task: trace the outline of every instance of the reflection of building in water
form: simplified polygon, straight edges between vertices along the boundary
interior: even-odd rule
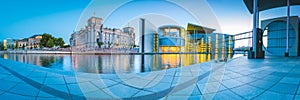
[[[134,46],[135,42],[135,37],[134,28],[130,27],[126,27],[122,29],[124,30],[113,28],[114,29],[108,28],[103,28],[103,22],[102,18],[92,17],[88,20],[88,24],[85,28],[75,32],[71,35],[70,42],[71,46],[75,49],[86,49],[84,50],[99,48],[131,48]]]
[[[71,59],[72,59],[72,66],[75,71],[83,72],[94,73],[100,73],[102,72],[102,68],[100,67],[99,66],[99,62],[98,64],[99,57],[94,55],[89,56],[83,55],[73,55]]]

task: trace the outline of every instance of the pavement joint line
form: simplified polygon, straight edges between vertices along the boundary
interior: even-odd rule
[[[300,85],[300,81],[299,81],[296,91],[293,97],[293,100],[295,100],[297,95],[298,90],[299,92]]]
[[[293,69],[289,69],[291,70],[285,74],[284,76],[280,78],[281,79],[276,82],[274,83],[276,84],[274,84],[267,89],[263,89],[264,91],[251,99],[254,99],[265,93],[267,91],[271,91],[277,93],[285,94],[287,93],[283,93],[275,91],[270,90],[270,89],[280,82],[282,79],[288,75],[287,73],[288,73]],[[265,77],[267,77],[266,75]],[[296,90],[296,92],[297,92],[297,91]]]
[[[114,96],[109,93],[107,93],[107,91],[102,90],[109,87],[98,88],[100,87],[96,86],[97,85],[90,81],[89,82],[89,83],[90,83],[98,89],[98,90],[94,90],[97,91],[99,90],[100,91],[100,90],[104,92],[106,94],[114,98]],[[83,95],[85,94],[83,93],[82,93]],[[89,91],[88,93],[90,93]],[[92,92],[92,91],[91,90],[91,92]]]
[[[152,92],[152,91],[145,90],[145,88],[142,88],[141,91],[136,92],[132,97],[139,93],[139,92],[143,91]],[[145,85],[145,87],[148,86],[152,81],[153,83],[153,80],[157,77],[159,76],[157,74],[152,80]]]
[[[42,83],[44,84],[46,80],[48,73],[45,74],[47,75],[45,75]],[[39,96],[41,89],[41,87],[38,92],[37,96]]]
[[[42,90],[42,91],[53,95],[64,99],[70,99],[70,98],[67,93],[63,92],[60,91],[55,89],[43,84],[41,84],[23,76],[12,70],[11,70],[5,66],[1,64],[0,65],[0,66],[9,72],[13,74],[13,75],[27,83],[29,85],[33,86],[35,88]],[[77,95],[73,95],[77,98],[82,98],[82,99],[86,97],[79,96]]]
[[[71,99],[73,99],[72,95],[69,89],[68,84],[66,80],[64,75],[62,75],[65,83],[66,89],[67,87],[68,94]]]

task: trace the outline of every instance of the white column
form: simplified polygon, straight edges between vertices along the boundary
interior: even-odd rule
[[[286,53],[290,52],[289,51],[289,46],[288,48],[289,44],[289,34],[290,20],[290,0],[287,0],[287,24],[286,28],[287,26],[286,35]]]
[[[253,25],[252,40],[252,45],[254,54],[254,58],[256,58],[256,46],[257,32],[257,26],[258,22],[257,24],[258,20],[259,20],[257,15],[258,11],[258,0],[253,0]]]

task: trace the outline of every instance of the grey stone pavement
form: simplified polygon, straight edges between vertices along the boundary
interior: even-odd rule
[[[197,64],[186,67],[176,68],[166,70],[141,73],[131,73],[126,74],[122,73],[112,74],[93,74],[55,70],[40,67],[33,65],[25,64],[9,60],[0,59],[0,100],[13,99],[38,99],[74,99],[78,100],[87,99],[140,99],[144,100],[161,99],[182,100],[186,99],[195,100],[204,99],[208,100],[212,99],[221,100],[245,100],[249,99],[276,100],[300,100],[300,57],[278,58],[275,57],[263,59],[248,59],[245,57],[240,57],[224,62],[214,62],[214,61]]]

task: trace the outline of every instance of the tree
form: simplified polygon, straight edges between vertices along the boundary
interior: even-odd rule
[[[25,44],[23,44],[22,47],[23,51],[25,48]]]
[[[1,41],[0,43],[0,51],[3,51],[4,49],[4,45]]]
[[[51,34],[47,34],[47,33],[45,33],[42,35],[42,38],[40,43],[42,47],[49,47],[47,46],[48,43],[51,38],[53,40],[53,38]],[[54,42],[52,41],[52,42]],[[54,44],[54,43],[53,44]]]
[[[65,42],[64,42],[62,38],[55,38],[55,45],[57,46],[64,47]]]
[[[101,42],[99,42],[97,43],[99,48],[101,48],[101,46],[105,43]]]
[[[55,43],[54,45],[54,39],[50,38],[47,42],[45,46],[46,47],[50,48],[54,47]]]
[[[14,49],[18,49],[19,48],[18,43],[18,42],[17,40],[15,46],[14,44]]]

